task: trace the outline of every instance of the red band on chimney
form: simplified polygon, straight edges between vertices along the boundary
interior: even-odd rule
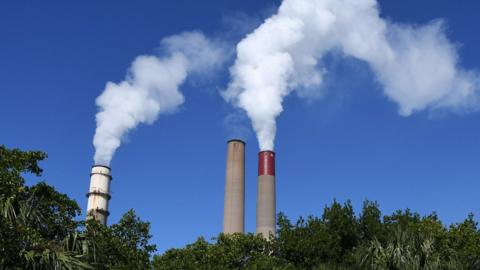
[[[272,151],[263,151],[259,152],[259,158],[258,175],[268,175],[275,176],[275,153]]]

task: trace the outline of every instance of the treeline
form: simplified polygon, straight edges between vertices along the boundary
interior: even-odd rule
[[[462,222],[446,227],[435,214],[422,216],[409,210],[396,212],[391,215],[382,215],[377,203],[366,201],[360,213],[356,215],[350,202],[342,204],[335,201],[325,208],[321,217],[300,218],[292,223],[283,213],[278,216],[277,237],[266,240],[253,234],[221,235],[209,241],[201,238],[181,249],[172,249],[155,256],[156,247],[150,243],[150,225],[137,217],[133,211],[127,212],[117,224],[105,227],[93,221],[87,223],[79,221],[80,209],[76,202],[42,182],[32,186],[26,186],[24,176],[33,174],[40,177],[42,170],[37,163],[46,158],[46,153],[34,151],[27,152],[0,146],[0,269],[123,269],[127,270],[146,269],[361,269],[406,269],[480,269],[480,232],[472,214]]]
[[[141,221],[133,211],[126,212],[118,223],[107,227],[101,225],[94,221],[87,222],[78,221],[80,214],[80,208],[77,203],[64,194],[59,193],[52,187],[43,182],[30,186],[25,185],[24,175],[32,174],[39,177],[43,170],[38,166],[38,162],[46,158],[46,153],[35,151],[26,152],[16,149],[8,149],[0,144],[0,269],[33,269],[37,270],[50,269],[122,269],[126,270],[151,268],[151,256],[156,250],[155,245],[150,244],[149,223]]]
[[[251,234],[227,236],[221,234],[212,244],[201,238],[183,249],[173,249],[153,258],[154,269],[361,269],[377,270],[461,269],[480,269],[480,233],[472,215],[461,223],[445,227],[435,214],[423,217],[408,210],[396,212],[388,216],[382,216],[377,203],[366,201],[358,218],[349,202],[342,204],[335,202],[325,208],[322,217],[299,218],[294,224],[285,215],[279,214],[277,229],[277,237],[268,241]]]

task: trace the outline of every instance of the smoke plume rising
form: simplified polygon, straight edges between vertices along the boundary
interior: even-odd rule
[[[476,72],[463,69],[458,65],[459,59],[456,46],[446,37],[444,21],[437,20],[421,26],[407,25],[387,21],[379,16],[378,4],[376,0],[284,0],[276,13],[243,39],[237,46],[237,55],[234,65],[230,68],[231,80],[227,89],[222,94],[226,100],[245,110],[251,120],[258,139],[261,150],[273,150],[276,130],[276,119],[283,110],[282,104],[284,97],[295,90],[300,97],[311,98],[321,95],[322,78],[325,72],[321,58],[334,49],[341,50],[346,57],[352,57],[368,63],[377,80],[383,87],[384,94],[398,105],[400,115],[407,116],[419,110],[445,108],[457,111],[476,109],[478,102],[478,91],[480,87],[480,78]]]
[[[108,82],[103,92],[96,100],[99,110],[96,116],[97,126],[93,141],[95,148],[95,164],[109,165],[116,150],[120,145],[123,137],[129,131],[141,123],[151,124],[158,118],[159,114],[172,113],[184,102],[184,97],[178,88],[185,82],[188,75],[206,71],[219,65],[223,57],[223,51],[221,46],[207,39],[200,32],[187,32],[166,38],[161,41],[160,48],[163,57],[145,55],[136,57],[127,73],[125,80],[119,83]]]

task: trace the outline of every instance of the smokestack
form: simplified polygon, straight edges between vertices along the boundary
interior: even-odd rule
[[[245,142],[237,139],[232,139],[227,142],[226,183],[225,191],[223,233],[229,234],[236,233],[244,233],[244,208],[245,186],[244,173],[245,165]]]
[[[87,194],[88,199],[87,214],[87,220],[92,218],[100,222],[101,224],[106,225],[107,223],[107,218],[109,215],[108,207],[109,201],[111,197],[109,192],[110,182],[112,178],[110,174],[111,168],[103,165],[93,165],[90,176],[90,186],[89,191]]]
[[[276,204],[275,181],[275,153],[272,151],[261,151],[259,154],[258,181],[257,207],[256,222],[256,234],[262,234],[264,238],[269,238],[270,235],[275,235],[276,227]]]

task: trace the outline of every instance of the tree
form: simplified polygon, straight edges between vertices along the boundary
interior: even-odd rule
[[[328,257],[332,257],[330,247],[333,240],[333,237],[327,233],[327,228],[323,221],[318,218],[310,217],[305,221],[301,216],[293,226],[284,214],[280,213],[278,217],[278,236],[275,240],[278,248],[277,254],[283,259],[292,263],[296,267],[300,269],[311,269],[320,264],[328,261]]]
[[[24,177],[41,176],[42,170],[37,163],[46,158],[46,154],[38,151],[25,152],[0,146],[0,269],[69,269],[132,270],[141,269],[171,270],[182,269],[267,269],[290,270],[304,269],[321,270],[367,269],[382,270],[480,270],[480,230],[472,214],[463,221],[448,227],[443,224],[435,213],[423,216],[408,209],[388,215],[382,215],[378,203],[365,201],[360,215],[356,216],[350,201],[341,204],[336,201],[324,207],[321,217],[309,216],[292,222],[282,213],[278,214],[277,235],[268,239],[251,234],[220,235],[210,241],[201,238],[183,248],[169,250],[151,258],[156,249],[150,242],[150,223],[141,220],[132,209],[124,214],[118,223],[106,227],[91,219],[87,222],[79,221],[80,209],[75,201],[43,182],[26,187]]]
[[[441,259],[438,253],[435,252],[432,238],[420,233],[415,233],[411,231],[405,230],[398,226],[393,241],[389,241],[384,245],[379,241],[376,238],[372,240],[367,248],[363,250],[359,264],[362,269],[380,270],[384,269],[397,270],[433,269],[441,269]]]
[[[382,223],[382,215],[377,202],[365,201],[363,205],[362,213],[361,213],[358,221],[359,225],[360,235],[361,241],[368,241],[373,240],[376,236],[384,240],[384,227]]]
[[[450,226],[449,237],[451,249],[455,251],[461,264],[464,269],[480,269],[480,233],[478,229],[478,223],[474,219],[473,214],[470,214],[463,222]]]
[[[156,249],[155,245],[150,245],[148,240],[152,237],[149,232],[150,228],[150,223],[141,221],[132,209],[124,214],[118,223],[109,227],[104,226],[93,220],[89,221],[86,226],[85,237],[89,240],[90,246],[89,245],[90,253],[89,262],[97,269],[133,270],[137,269],[141,270],[150,268],[150,258],[152,254]]]
[[[333,265],[348,265],[354,260],[352,252],[360,238],[359,229],[352,205],[348,202],[342,205],[335,201],[329,206],[325,207],[323,214],[321,218],[310,216],[306,220],[300,217],[294,226],[281,212],[278,218],[278,237],[276,240],[279,246],[279,255],[284,259],[291,262],[297,267],[301,269],[314,269],[320,267],[333,267]]]
[[[335,201],[330,205],[326,206],[321,217],[310,216],[305,219],[301,217],[293,224],[283,213],[278,214],[277,235],[268,241],[250,234],[244,235],[221,235],[211,243],[202,238],[196,242],[181,249],[173,249],[154,257],[154,269],[301,269],[324,270],[356,269],[383,270],[461,270],[480,269],[480,233],[472,215],[463,222],[446,228],[435,213],[424,216],[409,210],[395,212],[391,215],[382,215],[377,202],[366,201],[359,216],[356,216],[349,200],[343,205]]]
[[[0,148],[0,269],[34,269],[38,270],[49,269],[150,269],[150,258],[156,247],[147,243],[151,237],[149,233],[150,223],[141,221],[132,210],[126,213],[118,223],[109,227],[103,226],[93,220],[89,221],[86,227],[84,222],[76,221],[80,214],[80,209],[76,202],[64,194],[59,193],[52,187],[43,182],[30,186],[26,186],[24,177],[32,175],[41,176],[42,170],[37,163],[46,158],[46,154],[39,151],[23,151],[16,149],[7,149],[4,145]]]
[[[251,234],[239,234],[227,235],[221,234],[216,238],[214,243],[209,243],[203,238],[199,238],[195,243],[188,245],[183,249],[173,249],[169,250],[162,255],[155,256],[153,261],[154,269],[159,270],[168,269],[172,270],[189,269],[219,270],[224,269],[256,269],[260,270],[279,269],[294,269],[292,265],[274,255],[274,243],[266,240],[262,237]]]
[[[46,158],[46,154],[38,151],[23,152],[17,149],[9,150],[4,146],[0,146],[0,250],[2,255],[0,259],[0,269],[90,269],[88,265],[82,261],[83,251],[75,230],[78,224],[72,219],[80,213],[80,209],[76,203],[65,195],[57,192],[51,187],[42,182],[30,187],[25,187],[23,174],[31,174],[41,177],[42,169],[38,166],[38,162]]]

